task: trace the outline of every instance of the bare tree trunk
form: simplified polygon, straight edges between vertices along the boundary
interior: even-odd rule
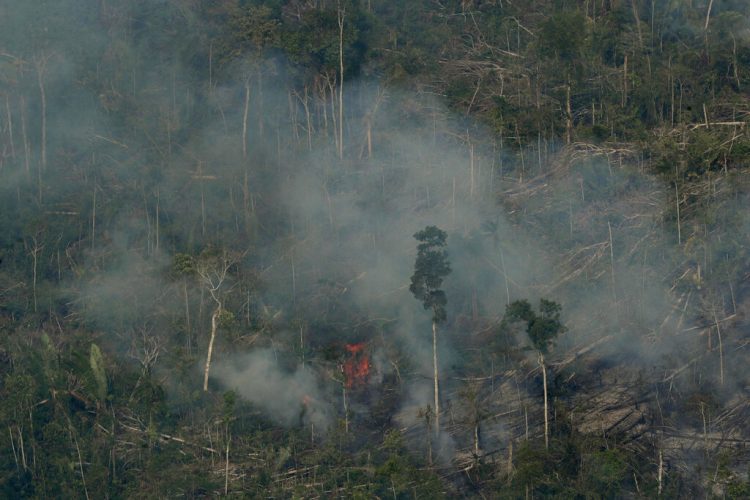
[[[614,262],[613,241],[612,236],[611,225],[610,221],[608,221],[609,242],[611,271],[612,292],[613,300],[616,304],[617,300],[616,291],[615,266]]]
[[[299,133],[299,126],[298,122],[297,117],[298,112],[295,99],[293,97],[294,91],[288,90],[288,95],[289,115],[291,123],[291,131],[296,143],[299,144],[300,140]]]
[[[42,170],[46,170],[47,160],[46,148],[47,136],[47,128],[46,117],[47,113],[46,106],[46,93],[44,83],[44,74],[46,62],[43,58],[36,62],[37,70],[38,84],[40,93],[41,103],[41,164]]]
[[[213,44],[212,41],[209,45],[208,63],[209,77],[208,85],[209,89],[209,93],[213,88],[213,70],[212,72],[213,66]]]
[[[5,96],[6,112],[6,118],[8,126],[8,134],[11,158],[15,160],[15,146],[14,141],[13,130],[12,115],[10,107],[8,94],[6,92]],[[735,44],[735,55],[736,53],[736,42]],[[736,74],[736,68],[735,70],[735,76]],[[736,56],[735,59],[736,62]]]
[[[569,83],[566,87],[566,144],[571,144],[572,136],[572,117],[571,94],[571,89]]]
[[[23,467],[24,471],[28,470],[28,466],[25,453],[25,448],[22,431],[21,427],[18,424],[16,427],[18,435],[19,441],[19,448]]]
[[[733,57],[732,61],[733,73],[737,86],[737,89],[740,90],[741,85],[738,73],[738,69],[737,50],[736,38],[732,34],[733,46]],[[11,148],[13,146],[11,142]]]
[[[339,4],[338,13],[339,39],[339,71],[340,75],[339,90],[339,108],[338,112],[339,116],[339,139],[338,143],[339,149],[339,159],[343,161],[343,111],[344,77],[343,48],[344,19],[345,11]]]
[[[366,138],[367,150],[368,154],[367,159],[372,159],[372,123],[369,117],[366,121]]]
[[[475,190],[475,166],[474,145],[471,140],[467,132],[467,137],[469,144],[470,168],[470,198],[474,198]]]
[[[549,449],[549,430],[548,413],[549,415],[548,406],[548,400],[547,381],[546,368],[543,354],[539,353],[539,363],[542,371],[543,383],[544,405],[544,429],[545,445],[545,449]]]
[[[439,397],[438,365],[437,356],[437,346],[436,323],[434,320],[432,324],[433,356],[433,366],[434,388],[434,397],[435,419],[435,431],[436,435],[440,433],[439,418],[440,420]]]
[[[38,270],[38,256],[44,247],[44,245],[41,245],[39,241],[36,236],[32,237],[33,247],[31,250],[32,262],[33,265],[32,270],[32,282],[33,302],[33,306],[34,312],[37,312],[37,292]]]
[[[715,0],[710,0],[707,10],[705,22],[704,26],[704,30],[705,32],[708,28],[713,2]]]
[[[211,334],[209,343],[208,348],[207,355],[204,372],[204,379],[203,390],[206,391],[208,390],[208,381],[213,348],[214,343],[218,326],[218,322],[219,316],[222,310],[221,304],[219,304],[212,315],[211,322]]]
[[[638,40],[639,42],[639,47],[642,51],[644,45],[643,42],[643,38],[641,30],[641,25],[640,18],[638,12],[638,8],[635,0],[631,0],[631,5],[635,21]]]
[[[335,86],[335,81],[328,77],[326,77],[330,92],[331,98],[330,102],[331,110],[330,109],[334,141],[336,148],[336,152],[338,156],[340,150],[339,131],[337,124],[336,107],[336,95],[337,90]]]
[[[158,254],[160,247],[160,219],[159,215],[160,209],[160,192],[157,187],[156,197],[155,216],[155,249]]]
[[[628,86],[627,86],[628,58],[627,53],[624,57],[623,76],[623,89],[621,107],[625,107],[627,100]]]
[[[346,386],[346,380],[344,380],[342,384],[343,399],[344,419],[345,429],[345,433],[348,434],[349,430],[348,408],[348,404]]]
[[[680,210],[680,204],[677,173],[676,171],[675,182],[676,204],[677,227],[678,243],[681,247],[681,233]]]
[[[245,82],[245,95],[243,116],[242,133],[242,151],[243,159],[247,159],[247,131],[248,129],[247,124],[249,109],[250,96],[250,92],[249,77]]]
[[[227,430],[227,438],[225,458],[225,478],[224,493],[226,497],[228,494],[229,472],[229,461],[230,441],[230,437]]]
[[[663,453],[661,449],[659,451],[659,459],[657,475],[657,484],[658,482],[657,494],[661,497],[663,486]]]
[[[301,364],[304,369],[305,366],[305,358],[304,335],[304,328],[303,324],[299,324],[300,340],[300,346],[301,360]],[[249,295],[248,297],[248,308],[249,306]],[[249,312],[248,314],[248,324],[249,322]]]
[[[262,76],[263,74],[261,68],[257,72],[257,77],[258,109],[257,113],[258,119],[258,134],[261,139],[264,137],[264,115],[263,92],[263,80]]]
[[[302,101],[305,113],[307,132],[307,136],[308,150],[312,151],[312,124],[311,115],[309,107],[308,96],[308,88],[306,85],[304,88],[304,100]]]
[[[718,339],[719,345],[720,369],[720,383],[723,387],[724,383],[724,365],[723,350],[723,346],[721,332],[718,320],[715,311],[713,311],[713,315],[717,332]]]
[[[24,150],[24,165],[27,178],[30,180],[30,146],[27,131],[25,111],[25,99],[22,97],[20,97],[20,104],[21,130]],[[41,201],[41,193],[40,195],[40,203]]]
[[[95,246],[96,216],[96,183],[94,183],[93,192],[92,199],[93,197],[92,204],[92,217],[91,221],[92,223],[91,246],[92,254],[95,250]]]
[[[85,476],[84,474],[82,458],[79,445],[76,436],[71,434],[73,437],[78,457],[78,462],[79,468],[82,478],[82,482],[86,499],[88,500],[90,499],[86,484]]]
[[[18,458],[18,454],[16,450],[15,445],[12,429],[10,426],[8,427],[11,444],[11,448],[13,453],[16,466],[18,472],[19,471],[20,473],[20,468]]]
[[[190,315],[189,300],[187,284],[187,280],[183,280],[183,290],[185,309],[186,326],[187,342],[187,348],[188,354],[191,354],[191,328]]]

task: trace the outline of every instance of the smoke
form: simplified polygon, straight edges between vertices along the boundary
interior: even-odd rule
[[[560,302],[569,331],[559,339],[551,361],[604,339],[590,355],[630,362],[631,366],[678,368],[694,353],[697,295],[684,291],[699,278],[698,257],[687,269],[675,246],[677,228],[670,185],[639,170],[640,156],[627,148],[547,143],[527,144],[507,137],[502,147],[494,133],[453,112],[429,93],[387,88],[372,80],[345,82],[344,160],[337,155],[337,101],[329,94],[296,92],[283,60],[245,61],[210,69],[206,43],[190,34],[190,16],[166,1],[155,4],[161,16],[101,9],[95,2],[60,2],[60,12],[83,15],[74,22],[18,5],[6,10],[27,16],[3,35],[4,49],[26,62],[4,72],[7,113],[14,125],[12,157],[9,122],[3,126],[4,163],[0,201],[16,239],[30,238],[32,221],[45,217],[40,274],[56,286],[52,299],[65,301],[93,327],[119,332],[155,317],[173,334],[187,336],[201,357],[208,339],[199,284],[183,292],[165,270],[175,253],[197,254],[212,245],[247,253],[239,265],[258,282],[227,291],[227,306],[242,322],[219,335],[212,377],[285,425],[312,424],[321,431],[341,416],[333,346],[364,339],[376,345],[378,374],[398,368],[404,379],[396,422],[411,429],[424,425],[418,411],[432,402],[432,352],[430,315],[407,290],[416,252],[414,233],[431,224],[447,231],[452,274],[445,280],[449,320],[438,333],[439,367],[444,394],[456,393],[466,349],[501,318],[506,304],[514,300],[547,298]],[[20,40],[50,32],[20,26],[54,26],[65,43],[48,52],[56,36],[27,53]],[[302,354],[326,360],[302,368],[290,324],[303,324]],[[46,128],[43,134],[39,79],[46,89]],[[444,432],[435,450],[459,447]],[[242,344],[241,333],[259,331],[257,344]],[[746,200],[725,206],[746,215]],[[28,147],[23,146],[21,120],[26,122]],[[10,237],[0,236],[6,249],[15,244]],[[42,148],[47,149],[47,166],[42,165]],[[506,432],[498,421],[489,425]]]
[[[297,367],[290,371],[284,370],[276,360],[278,355],[271,349],[261,349],[229,359],[216,368],[215,374],[219,381],[242,397],[264,409],[268,417],[285,426],[313,425],[318,433],[325,433],[333,421],[333,411],[330,406],[329,397],[312,371],[303,367]]]

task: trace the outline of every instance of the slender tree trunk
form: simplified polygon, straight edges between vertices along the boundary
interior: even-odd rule
[[[46,141],[47,143],[47,124],[46,117],[47,113],[46,100],[46,93],[44,83],[44,74],[46,61],[41,60],[37,62],[37,73],[41,102],[41,164],[42,170],[46,170],[47,160]]]
[[[611,224],[608,220],[609,244],[610,254],[611,274],[612,292],[613,300],[615,303],[617,302],[616,289],[615,268],[613,246],[613,242],[612,235]]]
[[[723,387],[724,383],[724,365],[723,348],[722,337],[720,328],[718,320],[714,310],[713,315],[717,332],[718,339],[719,345],[720,371],[720,383]]]
[[[334,141],[336,148],[336,154],[338,155],[340,151],[339,131],[337,123],[336,107],[337,93],[336,95],[337,90],[335,86],[335,80],[327,77],[331,97],[330,104],[330,110]]]
[[[304,335],[304,329],[303,324],[300,324],[299,328],[300,336],[300,346],[301,360],[301,364],[304,369],[305,366],[305,358]],[[249,306],[249,295],[248,297],[248,308]],[[248,314],[248,325],[249,323],[249,312]]]
[[[474,424],[473,434],[474,442],[474,452],[476,456],[479,456],[479,422],[478,418],[476,418]]]
[[[548,400],[547,381],[546,368],[543,354],[539,353],[539,361],[540,367],[542,371],[543,383],[544,405],[544,429],[545,445],[545,449],[549,449],[549,426],[548,417],[549,413],[548,408]]]
[[[714,0],[710,0],[707,10],[704,27],[705,32],[708,28],[708,24],[709,26],[711,12]]]
[[[224,493],[226,497],[228,494],[229,472],[229,463],[230,441],[230,437],[227,429],[227,439],[225,455],[225,478]]]
[[[435,321],[433,321],[432,326],[433,354],[433,366],[434,388],[434,397],[435,419],[435,431],[436,435],[440,433],[439,418],[440,420],[439,397],[438,365],[437,352],[437,336],[436,331],[437,325]]]
[[[674,127],[675,107],[675,99],[674,82],[674,78],[672,74],[671,61],[671,55],[668,60],[668,66],[669,76],[668,81],[670,89],[670,125]]]
[[[627,83],[628,63],[628,58],[627,53],[624,57],[623,74],[623,89],[621,107],[624,108],[626,104],[627,100],[628,87]]]
[[[82,483],[86,499],[89,500],[90,498],[87,488],[83,466],[82,458],[79,445],[76,437],[73,435],[74,442],[75,444],[78,457],[78,462],[79,468],[82,478]],[[72,434],[72,424],[71,426],[71,436]]]
[[[741,86],[738,71],[737,49],[736,38],[732,34],[733,46],[733,56],[732,61],[733,73],[737,86],[737,90],[740,90]],[[11,143],[11,149],[13,146],[11,141]],[[11,138],[12,140],[12,135]]]
[[[257,113],[258,117],[258,136],[262,139],[264,136],[264,115],[263,92],[263,84],[262,71],[259,69],[257,73],[257,79],[258,109]]]
[[[474,199],[475,189],[475,164],[474,145],[471,140],[467,132],[467,137],[469,144],[470,169],[470,197]]]
[[[37,276],[38,268],[38,256],[45,245],[41,245],[36,236],[32,237],[33,244],[33,248],[31,249],[32,263],[33,264],[32,271],[32,282],[33,302],[33,306],[34,312],[37,312],[37,286],[38,274]]]
[[[22,463],[24,471],[28,470],[28,466],[25,453],[25,448],[21,426],[17,425],[16,427],[18,435],[19,441],[19,447],[21,458]]]
[[[657,494],[661,497],[663,486],[663,454],[662,450],[659,450],[659,459],[657,475],[657,481],[658,485],[657,490]]]
[[[191,324],[190,317],[189,298],[188,293],[187,280],[183,278],[183,292],[185,308],[186,331],[187,337],[187,349],[189,356],[191,353]]]
[[[569,83],[566,87],[566,144],[571,144],[572,136],[572,128],[573,124],[572,117],[571,94],[571,88]]]
[[[304,88],[304,96],[303,105],[305,113],[307,132],[307,136],[308,150],[312,151],[312,122],[308,99],[308,88],[306,85]]]
[[[92,254],[95,250],[95,245],[96,223],[96,183],[94,183],[93,191],[92,210],[92,217],[91,221],[92,223],[91,244]]]
[[[20,468],[18,458],[18,454],[15,447],[14,437],[13,434],[12,429],[9,425],[8,429],[11,443],[11,448],[13,453],[16,466],[18,472],[20,472]]]
[[[221,304],[219,304],[212,315],[211,322],[211,334],[207,352],[207,355],[204,372],[204,379],[203,390],[208,391],[208,383],[213,347],[218,326],[218,320],[222,310]]]
[[[242,134],[242,152],[243,160],[247,158],[247,132],[248,128],[247,124],[249,109],[250,96],[250,92],[249,77],[245,82],[245,90],[244,109],[243,113]]]
[[[508,478],[512,477],[513,469],[513,441],[511,440],[510,439],[508,451],[507,474]]]
[[[681,245],[681,233],[680,210],[680,203],[678,183],[677,167],[675,167],[675,182],[676,204],[677,228],[678,241],[678,245],[682,246]]]
[[[5,94],[6,114],[6,118],[8,126],[8,134],[11,158],[15,160],[15,149],[13,131],[12,115],[9,102],[9,97],[7,93]],[[736,63],[735,65],[735,76],[736,74]],[[736,42],[734,47],[736,48]],[[734,60],[736,61],[736,56]],[[735,53],[736,55],[736,49]]]
[[[426,434],[426,440],[428,455],[428,464],[431,468],[433,464],[432,442],[431,429],[431,425],[430,421],[432,417],[429,406],[428,406],[424,415],[425,416]]]
[[[636,26],[637,35],[639,43],[639,48],[643,51],[643,35],[642,37],[640,18],[638,12],[638,8],[635,0],[631,0],[631,5]]]
[[[156,197],[155,218],[155,249],[158,255],[160,247],[160,193],[157,187]]]
[[[27,178],[30,179],[30,145],[28,137],[26,122],[25,105],[25,99],[21,96],[20,101],[21,131],[22,135],[24,154],[24,166]]]
[[[343,401],[344,417],[345,433],[348,434],[349,430],[348,406],[346,386],[346,380],[344,380],[342,384]]]
[[[299,133],[299,126],[297,118],[298,111],[297,110],[296,101],[293,97],[294,91],[290,90],[288,92],[288,97],[289,113],[291,124],[291,131],[296,143],[299,144],[300,140]]]
[[[345,11],[339,5],[338,14],[339,38],[339,71],[340,75],[339,90],[339,108],[338,112],[339,116],[339,139],[338,143],[339,149],[339,159],[343,161],[343,105],[344,83],[344,73],[343,50],[344,17]]]
[[[368,154],[367,159],[372,159],[372,122],[369,117],[366,122],[366,130],[367,150]]]

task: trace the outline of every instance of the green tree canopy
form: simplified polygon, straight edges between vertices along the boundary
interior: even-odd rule
[[[557,303],[553,301],[542,299],[540,301],[538,314],[534,311],[529,301],[524,299],[515,301],[507,306],[505,316],[502,322],[507,323],[517,321],[521,321],[526,323],[526,331],[535,349],[542,353],[546,353],[558,335],[567,331],[560,319],[561,306]]]
[[[417,247],[417,254],[414,272],[411,278],[410,290],[418,300],[422,301],[425,309],[433,309],[433,321],[437,323],[444,321],[447,316],[446,312],[447,298],[445,292],[440,287],[444,279],[451,271],[446,248],[447,234],[435,226],[428,226],[413,236],[420,242]]]

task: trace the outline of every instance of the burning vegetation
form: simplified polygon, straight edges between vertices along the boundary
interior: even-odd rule
[[[367,345],[364,341],[358,343],[348,344],[344,345],[349,357],[342,363],[342,371],[344,375],[344,381],[346,389],[351,389],[355,387],[365,385],[369,378],[371,367],[370,357],[367,349]]]

